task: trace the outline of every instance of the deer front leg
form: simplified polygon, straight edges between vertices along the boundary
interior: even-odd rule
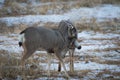
[[[73,74],[74,70],[74,62],[73,62],[74,50],[72,49],[73,50],[69,50],[70,58],[70,72],[72,72]]]
[[[56,56],[60,62],[62,67],[63,67],[63,68],[65,72],[65,74],[68,79],[70,79],[70,77],[67,72],[65,65],[60,55],[56,55]]]
[[[62,71],[61,70],[61,63],[59,61],[58,66],[58,72]]]
[[[48,77],[50,77],[50,72],[51,60],[51,56],[48,52],[48,69],[47,74],[48,72]]]

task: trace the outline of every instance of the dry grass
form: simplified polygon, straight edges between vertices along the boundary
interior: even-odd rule
[[[10,68],[11,67],[19,64],[19,60],[14,58],[15,57],[9,57],[11,56],[7,54],[9,53],[5,51],[0,51],[1,52],[0,57],[0,77],[2,78],[9,77],[13,78],[14,76],[14,78],[18,75],[19,71],[18,69]]]
[[[31,66],[27,68],[21,68],[20,65],[20,59],[15,58],[19,55],[13,55],[15,54],[11,55],[8,55],[8,52],[2,51],[1,50],[0,59],[0,79],[11,79],[9,80],[13,79],[16,79],[20,76],[23,80],[34,79],[42,77],[47,77],[47,71],[45,71],[44,72],[43,67],[39,66],[39,67],[33,64],[32,63],[35,62],[33,63],[37,64],[40,62],[33,60],[34,61],[31,63],[31,60],[29,59],[27,60],[27,64],[30,64]],[[86,74],[92,70],[82,70],[80,71],[75,71],[74,73],[68,72],[71,77],[75,77],[77,76],[78,78],[82,78],[86,75],[88,75]],[[52,70],[50,71],[51,75],[54,79],[59,77],[66,78],[66,76],[64,75],[59,76],[59,74],[58,76],[59,72]],[[41,55],[35,54],[40,57],[42,56],[46,56],[45,55]],[[61,74],[64,74],[64,71],[62,71]],[[44,63],[46,63],[45,61]]]
[[[8,52],[0,50],[0,54],[1,52],[0,57],[0,78],[2,79],[6,78],[7,79],[15,79],[19,76],[21,76],[23,79],[24,80],[30,79],[38,77],[38,74],[40,78],[41,75],[39,74],[44,74],[42,70],[42,68],[40,65],[39,68],[35,65],[31,63],[30,59],[26,62],[31,65],[30,67],[26,68],[21,68],[20,65],[20,59],[17,58],[18,55],[16,55],[12,54],[14,55],[10,54],[9,56]]]
[[[116,48],[110,48],[98,49],[94,49],[94,53],[95,52],[102,52],[109,51],[113,51],[120,50],[120,48],[118,47]],[[86,50],[90,52],[93,51],[93,50]]]
[[[21,24],[14,24],[10,26],[8,25],[4,22],[0,22],[0,33],[4,34],[15,33],[19,34],[20,32],[28,27],[30,27],[29,25],[20,23]],[[58,27],[58,23],[50,22],[43,23],[41,22],[37,22],[31,25],[33,27],[41,27],[42,26],[43,27],[55,29]]]
[[[101,64],[116,65],[120,66],[118,65],[120,65],[120,61],[118,60],[106,60],[99,58],[101,57],[94,56],[90,56],[86,55],[85,58],[86,59],[82,61],[89,60],[87,61],[95,62]],[[114,56],[110,56],[108,53],[107,55],[102,56],[105,58],[109,58]]]
[[[90,7],[91,6],[94,4],[99,3],[97,4],[108,3],[119,3],[119,0],[78,0],[71,2],[71,0],[66,1],[62,1],[58,0],[56,0],[60,2],[56,2],[53,0],[48,0],[52,2],[49,4],[45,4],[46,0],[44,1],[40,1],[43,2],[43,5],[35,6],[30,5],[32,4],[28,4],[27,6],[23,6],[19,4],[22,2],[26,2],[26,4],[29,3],[25,0],[15,0],[13,1],[9,0],[5,0],[5,6],[1,9],[0,10],[0,17],[9,16],[28,15],[26,14],[48,14],[49,10],[50,10],[54,13],[49,13],[51,14],[56,13],[58,14],[63,13],[70,10],[70,9],[74,8],[78,8],[82,6],[88,6],[88,2]],[[115,32],[117,31],[115,30],[120,30],[120,19],[116,19],[116,18],[114,19],[102,22],[97,22],[95,18],[90,19],[90,21],[91,22],[87,23],[87,19],[83,18],[85,19],[81,19],[80,21],[76,21],[75,24],[75,25],[79,31],[87,30],[104,33],[111,33],[111,32],[120,33],[119,31]],[[0,22],[0,33],[18,33],[28,27],[29,27],[28,25],[24,23],[22,24],[13,24],[12,26],[8,26],[6,23],[2,22]],[[46,22],[48,23],[36,22],[38,23],[34,23],[33,26],[44,26],[50,28],[56,28],[58,25],[58,23]]]
[[[59,23],[49,22],[48,22],[44,24],[45,27],[55,29],[58,27]]]
[[[27,60],[27,64],[28,64],[31,66],[27,68],[23,68],[23,69],[19,67],[20,63],[20,59],[16,57],[20,57],[20,56],[15,54],[11,55],[10,54],[9,56],[7,51],[1,51],[0,54],[1,52],[0,57],[0,78],[2,79],[6,78],[7,79],[15,79],[19,76],[24,80],[33,79],[47,77],[47,72],[45,69],[44,71],[42,66],[38,66],[34,65],[35,64],[37,64],[41,62],[42,63],[47,63],[47,59],[46,55],[48,54],[36,54],[33,56],[37,56],[39,58],[44,57],[44,60],[34,59],[32,57]],[[105,60],[107,61],[101,61],[101,59],[100,58],[96,56],[84,55],[83,58],[84,56],[86,61],[87,60],[98,63],[103,64],[115,65],[119,65],[120,63],[119,61],[111,61]],[[83,79],[85,76],[89,77],[89,72],[90,74],[92,70],[78,70],[74,72],[75,73],[68,72],[71,77],[79,79]],[[105,75],[103,74],[108,74],[111,76],[106,77],[109,79],[114,79],[114,76],[118,76],[120,73],[118,72],[112,72],[108,70],[104,70],[100,72],[96,75],[96,77],[94,78],[101,79],[105,79],[107,78],[103,76]],[[52,70],[51,71],[51,75],[52,77],[50,78],[54,79],[59,77],[66,78],[64,75],[59,76],[59,74],[58,76],[59,72]],[[75,55],[77,56],[74,57],[74,61],[81,61],[83,60],[80,60],[80,56]],[[69,60],[68,55],[67,58],[66,57],[65,62],[68,62]],[[108,55],[109,56],[107,56],[107,55],[103,57],[112,57]],[[61,72],[61,74],[64,74],[64,72]],[[31,61],[32,58],[32,63]],[[54,59],[56,59],[55,57]],[[34,64],[32,64],[33,62]]]
[[[101,78],[105,80],[119,80],[119,78],[116,78],[114,77],[117,76],[119,77],[120,73],[120,72],[111,72],[110,70],[104,69],[104,70],[100,72],[95,76]],[[107,76],[103,78],[103,75],[110,75],[108,76]]]
[[[41,2],[44,4],[36,6],[32,6],[32,2],[25,0],[15,0],[13,1],[9,0],[5,0],[5,4],[4,4],[5,6],[1,9],[0,10],[0,17],[9,16],[25,15],[32,14],[60,14],[68,11],[73,8],[86,7],[91,7],[102,4],[119,4],[120,2],[119,0],[74,0],[76,1],[69,0],[63,1],[65,0],[56,0],[58,1],[54,0],[37,0],[37,3]],[[20,5],[20,3],[23,3],[28,4],[26,6]],[[49,4],[46,4],[46,2],[49,2]]]
[[[104,64],[113,65],[118,65],[119,66],[120,65],[120,61],[108,60],[104,60],[106,61],[99,61],[100,64]]]
[[[111,33],[111,32],[115,33],[119,33],[120,32],[116,30],[120,30],[120,23],[119,22],[120,20],[116,21],[112,20],[113,21],[96,22],[96,19],[92,18],[94,19],[91,19],[89,23],[85,23],[87,22],[83,20],[79,21],[76,21],[74,24],[78,31],[79,32],[83,31],[84,30],[97,32],[104,33],[104,34],[107,33]],[[8,33],[6,34],[11,33],[18,33],[25,29],[25,28],[30,27],[29,25],[28,27],[28,25],[24,23],[18,24],[13,24],[12,26],[8,26],[6,23],[2,22],[0,22],[0,33]],[[43,26],[49,28],[53,28],[54,29],[58,27],[59,23],[51,22],[47,22],[45,23],[41,22],[37,22],[31,25],[31,26],[38,27]]]
[[[68,74],[72,77],[78,77],[80,79],[85,77],[85,75],[86,77],[88,73],[92,71],[90,70],[76,70],[78,71],[74,71],[74,73],[70,73]]]
[[[23,80],[34,79],[42,77],[47,77],[47,72],[43,70],[43,67],[39,66],[39,67],[33,64],[32,63],[35,62],[33,63],[37,64],[39,63],[39,59],[37,62],[37,59],[33,59],[32,62],[31,64],[31,60],[32,59],[28,59],[26,63],[32,65],[29,68],[23,68],[23,69],[19,67],[20,63],[20,59],[16,58],[21,56],[14,54],[16,55],[12,54],[14,55],[8,55],[8,52],[4,51],[1,51],[0,54],[1,52],[0,57],[0,78],[2,79],[6,78],[7,79],[15,79],[19,76],[18,75],[22,77]],[[99,57],[87,55],[84,55],[85,59],[88,59],[90,61],[102,64],[116,65],[120,65],[120,62],[118,61],[101,61]],[[104,77],[103,78],[103,74],[108,74],[111,75],[107,77],[108,79],[109,78],[110,79],[114,79],[114,76],[119,76],[120,73],[118,72],[112,72],[108,70],[104,70],[100,72],[96,75],[96,78],[101,79],[106,79],[106,78],[106,77]],[[80,70],[78,71],[78,70],[73,73],[69,72],[68,72],[71,77],[76,77],[80,79],[82,79],[86,76],[90,76],[87,74],[91,72],[91,70]],[[53,70],[53,72],[51,69],[51,74],[52,78],[55,78],[53,79],[60,77],[65,78],[65,76],[64,75],[60,76],[58,76],[59,72]],[[34,56],[42,57],[46,56],[46,54],[35,54]],[[78,61],[80,60],[79,56],[76,56],[74,59],[74,61]],[[65,62],[69,62],[67,61],[70,59],[66,58]],[[43,63],[46,63],[46,59],[47,60],[46,58],[44,62],[43,60]],[[64,72],[61,72],[61,74],[64,74]],[[111,56],[106,56],[109,57]],[[42,62],[41,60],[40,62]]]
[[[4,22],[0,22],[0,33],[6,34],[13,33],[19,33],[23,30],[28,27],[26,24],[15,24],[11,26],[9,26],[5,23]]]
[[[119,24],[120,20],[118,18],[117,20],[115,19],[102,22],[97,22],[95,18],[93,18],[90,20],[91,21],[87,23],[87,19],[81,19],[80,21],[76,21],[75,24],[75,25],[79,31],[88,30],[89,31],[93,30],[92,31],[96,32],[107,33],[105,32],[109,33],[114,32],[116,33],[117,30],[120,30],[120,22]]]

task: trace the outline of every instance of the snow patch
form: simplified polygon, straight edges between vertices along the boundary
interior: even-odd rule
[[[74,65],[74,69],[77,70],[93,70],[100,69],[98,70],[105,69],[112,69],[117,70],[115,69],[120,70],[119,66],[115,65],[113,65],[101,64],[94,62],[90,62],[86,64],[85,62],[76,62]]]
[[[18,17],[8,17],[0,18],[0,21],[2,21],[6,23],[10,26],[14,24],[18,24],[22,23],[25,24],[29,24],[29,25],[34,23],[42,21],[43,22],[60,22],[62,20],[68,20],[68,19],[74,22],[75,21],[77,21],[83,19],[89,20],[93,18],[96,18],[97,21],[104,21],[108,19],[117,18],[119,19],[120,17],[120,8],[119,6],[109,5],[102,5],[104,6],[99,6],[91,8],[85,8],[87,7],[77,9],[73,9],[70,11],[66,13],[59,15],[55,14],[51,15],[30,15]]]
[[[107,39],[116,38],[116,37],[120,38],[120,35],[119,34],[109,33],[104,34],[97,32],[96,33],[92,31],[83,31],[79,33],[78,34],[78,38],[82,39],[81,38],[87,39],[96,38],[101,39],[99,38],[103,39],[101,38]]]

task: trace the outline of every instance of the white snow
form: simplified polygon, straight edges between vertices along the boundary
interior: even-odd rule
[[[64,14],[70,18],[70,20],[80,20],[81,18],[86,19],[96,18],[98,21],[101,21],[105,19],[106,18],[107,19],[116,18],[120,18],[120,7],[115,6],[111,5],[102,5],[104,6],[99,6],[91,8],[86,8],[86,7],[78,9],[73,9],[68,13]]]
[[[0,0],[0,7],[1,9],[3,5],[5,1],[6,0]]]
[[[101,64],[94,62],[90,62],[86,64],[85,62],[78,62],[74,64],[74,66],[76,70],[90,70],[88,69],[93,70],[100,69],[98,70],[105,69],[109,69],[120,70],[119,66],[113,65]]]
[[[119,34],[109,33],[103,34],[98,32],[88,31],[83,31],[79,33],[78,34],[78,38],[81,39],[82,38],[87,39],[96,38],[101,39],[105,39],[118,38],[120,39],[120,35]]]
[[[22,54],[23,49],[21,48],[17,45],[5,45],[7,46],[3,45],[0,45],[0,50],[4,50],[11,54],[12,53],[21,53]]]
[[[68,20],[68,19],[74,22],[74,21],[83,20],[81,19],[86,19],[86,21],[88,21],[93,18],[96,18],[98,22],[99,21],[102,21],[110,19],[115,18],[119,19],[120,17],[120,8],[119,6],[109,5],[104,5],[95,7],[91,8],[88,8],[84,7],[84,8],[82,7],[78,9],[73,9],[70,11],[66,13],[59,15],[55,14],[51,15],[31,15],[16,17],[8,17],[0,18],[0,21],[6,22],[9,26],[13,24],[18,24],[22,23],[29,24],[33,24],[33,23],[42,21],[43,22],[60,22],[62,20]]]
[[[100,70],[105,69],[115,70],[119,70],[120,72],[120,67],[116,65],[100,64],[95,62],[84,63],[86,62],[83,61],[76,61],[78,62],[74,62],[74,69],[77,70],[98,70],[96,69]],[[57,70],[58,68],[58,64],[54,64],[56,63],[52,64],[51,65],[50,70]],[[42,65],[44,70],[47,70],[48,69],[48,65],[45,63],[41,63],[38,65]],[[69,64],[65,64],[66,67],[69,72]],[[64,71],[63,67],[62,70],[63,71]]]
[[[76,52],[82,52],[92,50],[98,49],[101,50],[109,48],[112,48],[119,47],[115,45],[117,44],[110,43],[112,42],[108,39],[115,39],[115,38],[119,40],[120,39],[120,35],[118,34],[111,33],[103,34],[98,32],[96,33],[92,31],[83,31],[80,33],[78,33],[78,37],[80,40],[84,40],[78,44],[82,45],[82,49],[80,50],[76,49]],[[102,39],[100,40],[93,40],[94,38],[97,39]]]
[[[10,26],[14,24],[20,24],[21,23],[30,25],[36,22],[42,22],[40,21],[45,22],[60,22],[61,20],[65,20],[70,19],[66,17],[61,15],[26,15],[28,16],[16,17],[12,17],[0,18],[1,21],[6,22],[8,26]]]
[[[79,51],[80,50],[76,50],[76,52],[86,51],[90,51],[93,50],[93,51],[97,49],[102,50],[100,51],[104,50],[102,49],[113,48],[117,46],[113,44],[109,45],[100,45],[90,46],[92,45],[86,46],[82,46],[82,49]]]
[[[0,50],[4,50],[9,52],[10,53],[22,53],[23,49],[18,46],[18,43],[17,38],[14,39],[6,36],[0,35]],[[15,35],[11,34],[11,35],[8,36],[17,36],[19,35]]]

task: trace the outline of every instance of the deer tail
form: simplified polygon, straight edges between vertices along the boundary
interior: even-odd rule
[[[23,31],[19,34],[19,42],[18,43],[21,48],[22,45],[25,41],[25,30]]]

